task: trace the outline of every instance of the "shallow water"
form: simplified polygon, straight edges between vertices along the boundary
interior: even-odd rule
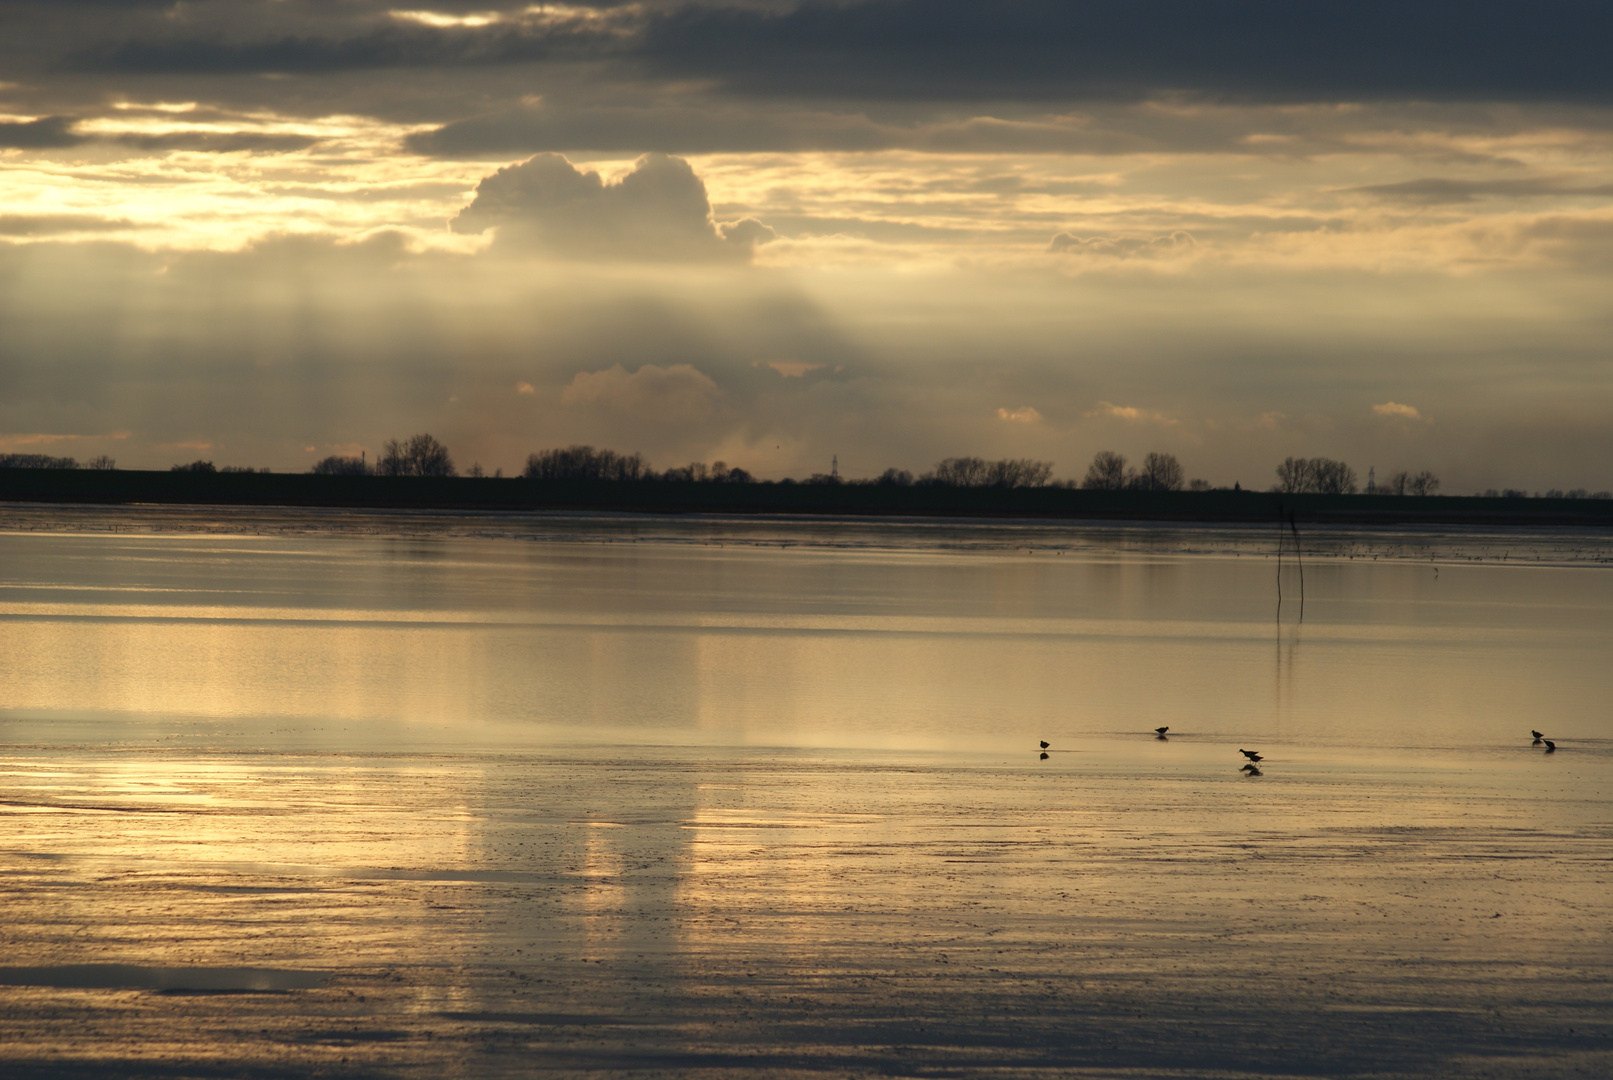
[[[1285,549],[1279,610],[1275,531],[982,524],[13,508],[0,527],[0,1059],[17,1075],[525,1074],[540,1069],[868,1074],[1605,1075],[1613,1060],[1612,542],[1580,533],[1340,531],[1305,536],[1304,573]],[[1240,747],[1262,752],[1261,777],[1244,777]],[[1530,743],[1531,727],[1557,740],[1554,755]]]

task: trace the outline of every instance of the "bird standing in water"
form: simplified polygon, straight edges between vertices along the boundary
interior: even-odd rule
[[[1157,736],[1162,739],[1165,738],[1170,726],[1166,726],[1162,726],[1155,729]]]
[[[1537,745],[1541,743],[1543,739],[1543,733],[1537,730],[1532,730],[1533,742]]]
[[[1250,762],[1258,762],[1262,759],[1262,755],[1257,752],[1245,750],[1240,748],[1239,752],[1249,759]]]
[[[1050,746],[1049,742],[1043,739],[1040,743],[1040,747],[1045,750]]]
[[[1555,752],[1555,743],[1551,740],[1543,740],[1546,748],[1545,753],[1551,753]]]

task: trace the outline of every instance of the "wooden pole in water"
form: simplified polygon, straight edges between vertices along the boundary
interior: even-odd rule
[[[1299,622],[1303,622],[1305,595],[1302,557],[1300,549],[1300,539],[1294,514],[1290,511],[1289,520],[1290,528],[1293,534],[1296,551],[1296,560],[1299,570],[1301,590],[1301,598]]]
[[[1279,533],[1279,543],[1277,551],[1277,607],[1276,620],[1280,628],[1281,608],[1282,604],[1281,573],[1281,561],[1283,545],[1282,513],[1283,513],[1281,500],[1279,498],[1278,503]]]

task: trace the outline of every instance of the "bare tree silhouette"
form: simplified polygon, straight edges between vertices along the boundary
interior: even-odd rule
[[[1321,457],[1307,459],[1288,457],[1276,468],[1277,482],[1273,489],[1284,494],[1310,493],[1339,494],[1353,494],[1358,490],[1355,470],[1345,462]]]
[[[414,476],[447,477],[456,476],[456,471],[447,448],[430,434],[415,434],[401,443],[397,440],[387,440],[377,461],[375,470],[378,475],[391,476]]]
[[[1437,494],[1440,486],[1440,480],[1431,471],[1422,470],[1409,478],[1406,483],[1406,491],[1410,494],[1420,496],[1427,496]]]
[[[320,460],[310,469],[311,473],[318,475],[367,475],[371,471],[363,457],[350,457],[333,455]]]
[[[1107,490],[1114,491],[1123,489],[1127,481],[1126,465],[1127,459],[1121,454],[1105,450],[1096,454],[1081,484],[1082,488],[1092,490]]]
[[[1184,470],[1175,455],[1150,452],[1144,458],[1141,468],[1127,484],[1139,490],[1160,491],[1179,491],[1184,485]]]
[[[637,453],[624,455],[608,449],[599,449],[586,445],[574,445],[530,454],[522,474],[527,479],[557,480],[634,481],[648,478],[650,473],[642,456]]]

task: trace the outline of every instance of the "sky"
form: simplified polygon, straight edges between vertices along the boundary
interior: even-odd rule
[[[1433,469],[1446,490],[1613,488],[1613,44],[1613,7],[1605,3],[1227,0],[660,0],[582,5],[334,0],[0,0],[0,452],[115,457],[122,468],[158,468],[193,460],[292,471],[423,431],[443,440],[459,465],[518,471],[529,452],[581,442],[641,453],[657,468],[719,459],[765,478],[925,469],[949,455],[1035,457],[1078,479],[1096,451],[1175,453],[1191,478],[1266,488],[1284,456],[1341,457],[1360,472]]]

